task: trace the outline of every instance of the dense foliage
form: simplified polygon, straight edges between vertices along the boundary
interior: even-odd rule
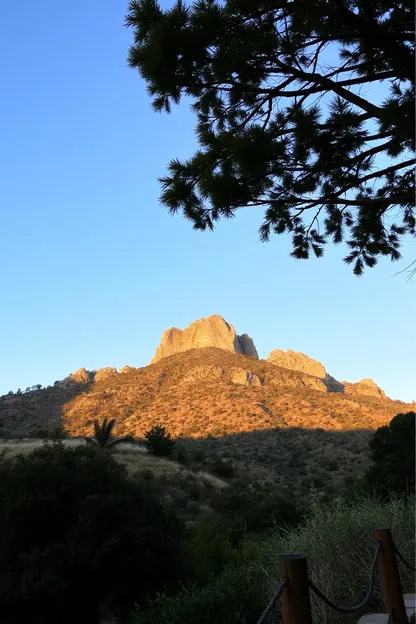
[[[378,428],[374,433],[369,443],[373,463],[366,475],[367,484],[386,494],[391,492],[402,493],[415,492],[415,412],[397,414],[388,425]]]
[[[353,264],[355,274],[361,274],[365,266],[373,266],[381,254],[398,260],[400,241],[405,234],[415,235],[414,196],[414,3],[410,0],[306,0],[300,3],[289,0],[263,0],[254,4],[245,0],[198,0],[188,7],[180,0],[171,8],[163,11],[156,0],[131,0],[125,21],[135,34],[128,61],[144,77],[155,111],[168,111],[185,96],[190,96],[197,119],[196,131],[200,148],[188,161],[171,160],[168,175],[162,179],[162,202],[173,214],[180,210],[199,229],[212,229],[217,219],[233,217],[240,207],[264,207],[266,216],[260,230],[261,240],[268,240],[271,233],[291,232],[293,239],[293,255],[297,258],[308,258],[311,252],[320,257],[328,240],[338,243],[345,239],[350,249],[345,261]]]
[[[84,622],[90,624],[99,621],[99,607],[122,615],[170,584],[182,573],[181,526],[175,516],[164,511],[155,497],[142,485],[128,479],[124,468],[108,454],[93,447],[64,448],[61,443],[38,449],[29,455],[0,461],[0,550],[2,564],[0,570],[0,619],[5,624],[28,622],[35,624]]]
[[[174,596],[165,595],[159,596],[151,610],[138,609],[133,624],[213,624],[255,624],[274,593],[279,572],[279,553],[306,553],[310,576],[323,592],[339,604],[349,605],[357,602],[363,596],[363,588],[367,587],[370,567],[375,545],[371,535],[371,528],[387,525],[392,528],[394,539],[404,556],[414,565],[414,497],[393,498],[383,504],[379,499],[366,496],[353,501],[340,499],[329,505],[316,504],[309,513],[306,522],[299,527],[282,530],[278,528],[272,535],[246,540],[237,560],[231,559],[223,571],[204,586],[188,588]],[[330,609],[319,598],[311,594],[313,621],[322,624],[354,624],[361,614],[346,615]],[[400,573],[404,591],[414,591],[414,574],[400,565]],[[373,604],[374,611],[382,611],[381,588],[377,582]],[[280,622],[280,603],[269,621]],[[206,556],[209,546],[207,546],[202,557]]]

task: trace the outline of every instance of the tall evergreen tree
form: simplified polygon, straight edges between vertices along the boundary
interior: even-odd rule
[[[414,0],[243,0],[198,0],[189,7],[181,0],[164,12],[155,0],[131,1],[125,23],[133,29],[134,39],[127,62],[143,76],[156,111],[168,111],[185,95],[192,99],[192,109],[197,117],[196,131],[200,148],[188,161],[171,160],[168,175],[162,179],[161,201],[173,214],[180,210],[199,230],[212,229],[217,219],[233,217],[240,207],[262,207],[266,211],[259,238],[267,241],[272,233],[291,232],[294,258],[321,257],[326,243],[346,241],[350,249],[345,259],[359,276],[366,265],[372,267],[382,255],[397,261],[402,236],[415,233],[414,196]]]

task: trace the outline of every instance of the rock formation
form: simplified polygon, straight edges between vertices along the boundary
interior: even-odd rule
[[[109,377],[109,376],[116,375],[117,373],[117,369],[113,367],[105,367],[98,369],[92,373],[93,375],[94,381],[100,381]]]
[[[325,379],[324,377],[323,382],[327,388],[329,392],[343,392],[344,390],[344,384],[335,379],[334,377],[328,374],[326,374]]]
[[[138,369],[135,369],[137,368],[127,365],[124,366],[118,369],[118,373],[121,374],[123,374],[133,372]]]
[[[238,336],[233,326],[229,324],[219,315],[211,315],[211,316],[197,320],[183,330],[176,328],[170,328],[164,332],[159,346],[151,363],[155,363],[164,358],[172,355],[193,349],[207,347],[214,347],[229,351],[235,352],[258,359],[257,351],[251,338],[246,334]]]
[[[250,368],[250,362],[243,363],[241,367],[233,368],[231,373],[226,374],[223,366],[219,362],[226,357],[224,353],[214,365],[210,361],[209,349],[213,348],[243,355],[259,360],[256,348],[251,338],[247,334],[237,335],[235,329],[219,315],[213,315],[195,321],[183,330],[176,328],[171,328],[165,331],[151,363],[153,364],[167,357],[188,351],[207,348],[203,356],[207,361],[199,360],[196,366],[190,368],[179,382],[183,384],[206,382],[210,383],[220,379],[228,383],[259,388],[265,383],[273,386],[291,388],[308,388],[322,392],[341,393],[350,397],[359,396],[368,396],[383,399],[388,398],[382,389],[371,379],[364,379],[356,383],[340,382],[329,374],[320,362],[303,353],[290,350],[275,349],[269,355],[266,362],[272,365],[271,370],[275,370],[275,374],[269,370],[265,378],[257,375]],[[105,367],[91,372],[82,367],[57,384],[67,389],[75,384],[84,384],[103,381],[109,377],[119,374],[133,373],[139,369],[129,366],[124,366],[118,370],[112,367]],[[288,371],[299,373],[295,376]]]
[[[360,395],[375,396],[381,398],[387,398],[384,392],[372,379],[364,379],[356,383],[340,382],[327,373],[323,365],[319,362],[302,353],[290,350],[286,351],[276,349],[269,354],[268,361],[278,366],[289,369],[306,373],[322,380],[328,391],[329,392],[343,392],[349,395]]]
[[[85,384],[91,382],[91,373],[84,368],[81,368],[76,371],[65,378],[60,382],[60,385],[66,386],[77,383],[78,384]]]
[[[240,368],[236,368],[231,371],[231,383],[239,385],[243,385],[250,386],[259,387],[263,385],[262,379],[257,375],[250,371]]]
[[[325,368],[321,363],[300,352],[296,352],[291,350],[284,351],[279,349],[275,349],[269,354],[268,361],[276,365],[281,367],[306,373],[320,378],[325,379],[327,375]]]
[[[348,395],[361,395],[374,396],[380,398],[386,398],[385,392],[371,379],[366,378],[356,383],[343,382],[344,388],[344,393]]]

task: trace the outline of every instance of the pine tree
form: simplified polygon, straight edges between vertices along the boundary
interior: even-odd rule
[[[168,456],[172,454],[174,449],[175,443],[170,434],[166,431],[165,427],[157,425],[153,427],[145,433],[145,446],[149,453],[158,456]]]
[[[162,179],[161,202],[173,213],[180,211],[200,230],[211,229],[220,218],[232,218],[241,207],[260,207],[266,211],[259,238],[266,242],[272,233],[291,232],[294,258],[322,257],[326,243],[346,241],[350,251],[344,259],[360,276],[365,266],[373,267],[381,255],[399,260],[401,239],[407,234],[415,235],[414,194],[414,2],[410,0],[261,0],[255,3],[244,0],[198,0],[188,7],[181,0],[164,12],[155,0],[131,1],[125,21],[135,34],[127,62],[143,76],[156,111],[168,111],[185,96],[190,96],[197,119],[196,131],[200,147],[188,161],[171,160],[168,175]],[[385,92],[384,102],[376,94]]]

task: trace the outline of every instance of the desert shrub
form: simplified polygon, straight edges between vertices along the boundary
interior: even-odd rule
[[[195,501],[192,500],[187,503],[186,507],[186,511],[187,515],[193,517],[200,513],[200,505]]]
[[[374,433],[369,443],[373,464],[366,473],[364,480],[369,488],[373,488],[385,495],[394,492],[398,493],[415,492],[415,412],[397,414],[388,425],[378,428]]]
[[[190,482],[187,488],[188,493],[191,499],[196,500],[200,500],[201,497],[205,489],[202,483],[198,482],[199,481]]]
[[[49,430],[48,428],[47,436],[50,440],[55,441],[61,440],[66,438],[68,434],[63,423],[58,422],[50,425]]]
[[[145,433],[145,445],[148,452],[156,456],[160,456],[160,457],[172,455],[174,450],[175,443],[171,436],[163,426],[155,426]]]
[[[219,516],[211,512],[202,514],[197,520],[189,546],[191,564],[194,571],[194,578],[199,582],[205,583],[210,580],[219,575],[227,564],[237,557],[237,551],[231,540],[231,535],[227,526]]]
[[[189,455],[185,447],[181,444],[176,443],[175,456],[176,461],[181,464],[185,466],[189,466],[190,462]]]
[[[39,429],[35,429],[30,432],[30,437],[36,439],[47,439],[49,434],[48,430],[44,428],[37,428]]]
[[[206,452],[202,449],[195,449],[192,453],[192,460],[197,463],[199,463],[203,462],[206,458]]]
[[[213,460],[209,466],[209,471],[218,476],[224,478],[232,478],[234,475],[234,469],[231,463],[222,459],[218,457]]]
[[[176,518],[165,511],[151,491],[129,480],[124,467],[116,462],[109,454],[93,447],[66,448],[58,443],[38,449],[26,456],[18,456],[12,459],[0,458],[0,551],[3,557],[0,572],[0,620],[6,624],[29,621],[33,624],[66,623],[78,622],[92,624],[99,621],[99,607],[105,606],[110,612],[122,615],[138,603],[170,584],[181,570],[180,527]]]
[[[246,484],[240,483],[224,491],[217,493],[212,502],[214,509],[228,519],[236,535],[242,535],[249,533],[273,529],[278,525],[292,525],[298,523],[303,517],[292,500],[277,494],[274,490],[270,491],[263,488],[259,484],[251,489],[247,488]]]

